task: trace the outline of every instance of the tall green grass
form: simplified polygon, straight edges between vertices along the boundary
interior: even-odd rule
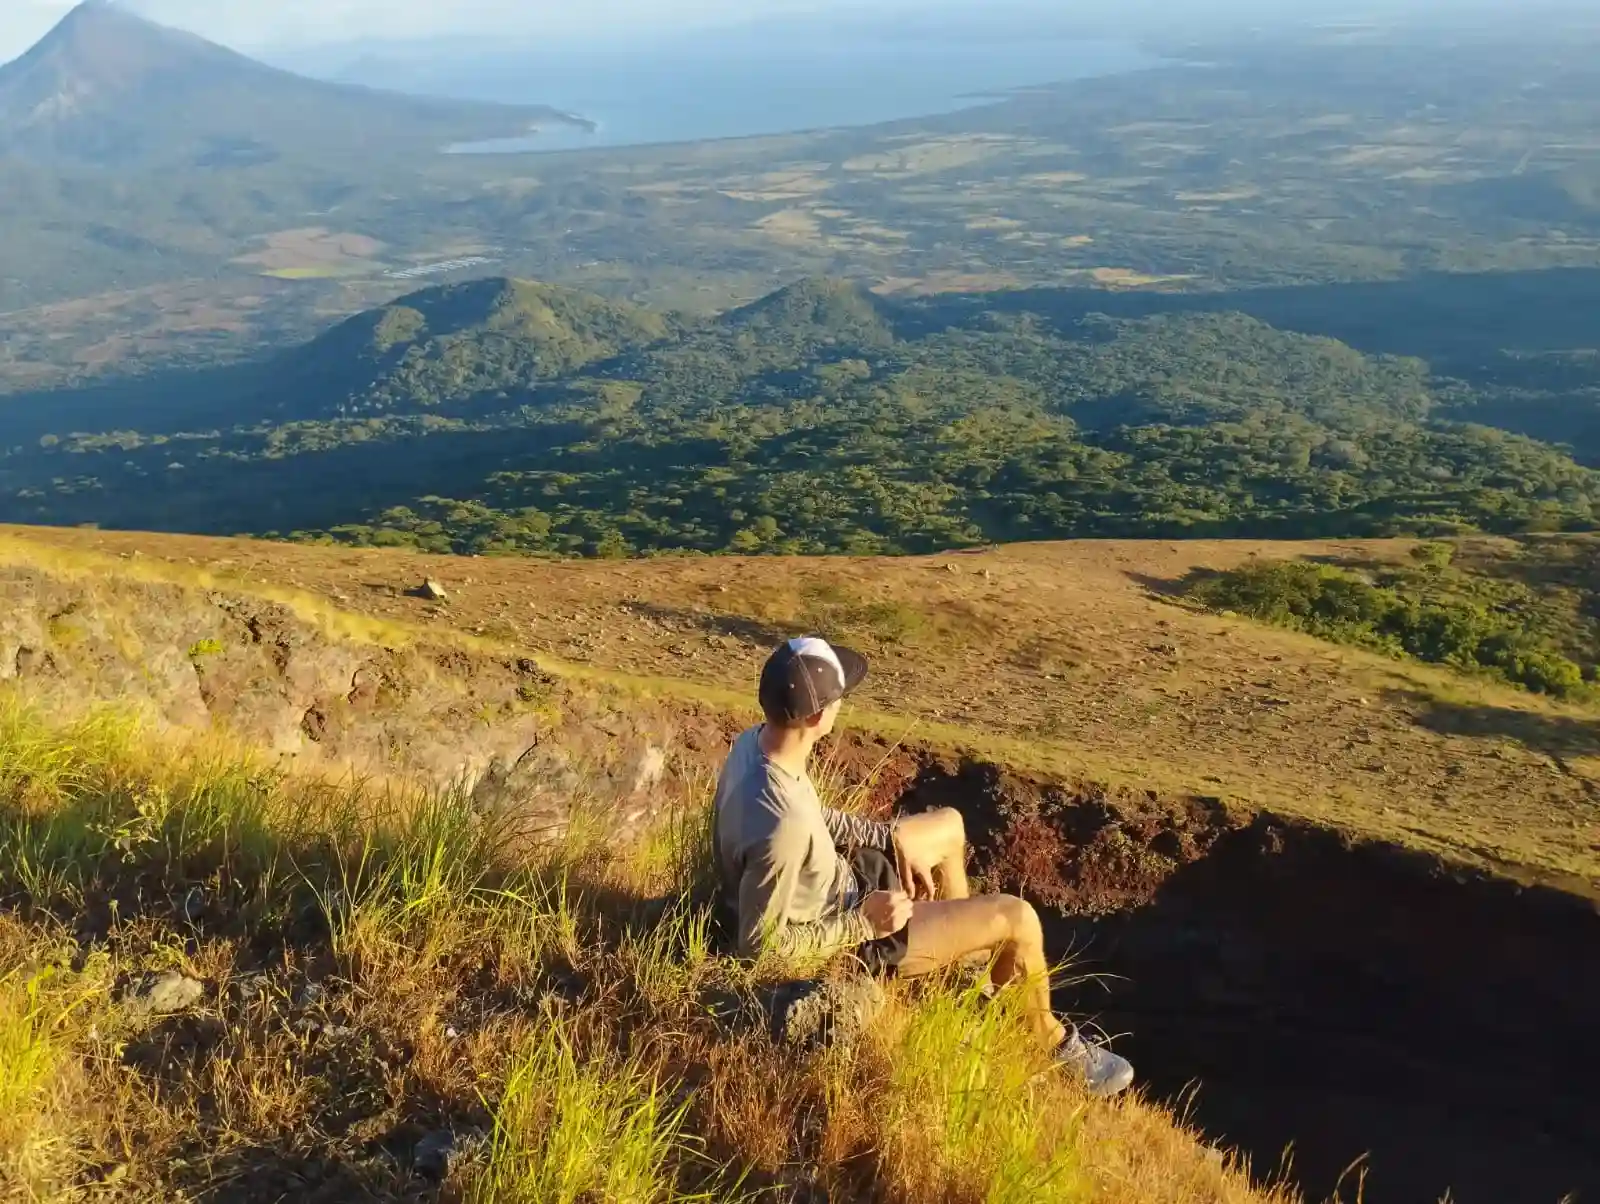
[[[924,991],[880,1037],[889,1070],[879,1118],[885,1155],[896,1178],[913,1189],[911,1194],[943,1191],[950,1198],[994,1204],[1071,1204],[1093,1198],[1074,1138],[1077,1111],[1081,1106],[1022,1024],[1019,993],[1009,990],[991,1002],[976,989]]]
[[[1163,1118],[1150,1127],[1178,1152],[1147,1156],[1048,1067],[1005,996],[997,1005],[924,985],[904,992],[858,1049],[802,1058],[731,1016],[778,967],[715,956],[709,780],[692,789],[669,823],[639,845],[621,845],[593,822],[556,847],[536,845],[457,791],[407,792],[353,779],[333,782],[281,775],[216,739],[173,749],[141,739],[137,727],[108,714],[60,729],[0,696],[0,897],[26,895],[27,915],[66,911],[117,892],[152,909],[112,931],[104,958],[80,974],[38,972],[60,961],[48,924],[0,913],[0,1184],[27,1183],[33,1199],[76,1190],[97,1146],[129,1160],[142,1199],[161,1197],[169,1169],[201,1143],[229,1176],[257,1152],[326,1134],[331,1113],[353,1133],[483,1114],[492,1119],[492,1139],[452,1172],[448,1194],[480,1204],[673,1204],[748,1198],[756,1179],[769,1198],[792,1198],[793,1183],[890,1204],[1015,1204],[1088,1199],[1086,1159],[1123,1162],[1142,1190],[1096,1194],[1108,1204],[1224,1204],[1257,1196],[1181,1187],[1213,1170],[1174,1172],[1193,1151]],[[110,1052],[118,1034],[109,992],[116,972],[142,970],[178,949],[196,974],[223,985],[206,1007],[236,1008],[215,1051],[164,1049],[162,1069],[146,1081]],[[344,1038],[286,1027],[266,993],[240,1007],[226,981],[235,968],[262,973],[253,951],[270,926],[287,964],[265,966],[272,996],[287,1000],[312,965],[330,978],[324,1002]],[[838,765],[824,775],[831,802],[851,807],[866,800]],[[199,882],[213,905],[193,927],[174,903]],[[1083,1140],[1084,1109],[1098,1127],[1098,1146]]]
[[[710,1192],[684,1192],[676,1184],[674,1164],[701,1157],[697,1142],[683,1130],[689,1101],[677,1098],[638,1062],[611,1065],[580,1059],[562,1026],[553,1023],[527,1042],[513,1067],[496,1106],[493,1140],[487,1165],[471,1179],[466,1198],[473,1204],[680,1204],[713,1199]]]
[[[75,1075],[86,1032],[103,1011],[108,992],[101,961],[94,961],[84,974],[63,973],[50,968],[0,965],[0,1188],[7,1184],[24,1199],[44,1198],[72,1154],[78,1125],[71,1113],[67,1080]],[[0,1198],[13,1198],[0,1189]]]

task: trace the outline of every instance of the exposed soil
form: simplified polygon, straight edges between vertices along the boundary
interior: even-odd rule
[[[928,762],[904,794],[907,806],[955,805],[967,816],[988,884],[1024,893],[1042,905],[1054,955],[1072,950],[1080,971],[1107,977],[1063,988],[1061,1004],[1096,1021],[1137,1064],[1148,1092],[1176,1100],[1195,1082],[1192,1117],[1211,1136],[1250,1155],[1258,1175],[1270,1175],[1293,1146],[1291,1176],[1312,1199],[1356,1200],[1363,1173],[1366,1204],[1434,1204],[1448,1191],[1454,1204],[1532,1204],[1600,1200],[1600,1037],[1594,1018],[1600,994],[1600,910],[1587,898],[1446,868],[1433,858],[1267,815],[1239,816],[1206,799],[1177,801],[1025,780],[978,762]]]

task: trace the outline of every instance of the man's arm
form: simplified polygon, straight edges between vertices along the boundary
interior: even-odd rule
[[[738,951],[741,956],[754,958],[767,949],[791,958],[827,956],[854,947],[874,937],[871,926],[859,909],[809,922],[798,922],[788,919],[792,899],[810,842],[802,828],[781,823],[771,838],[749,857],[740,883],[738,905]]]
[[[887,853],[891,851],[892,824],[874,821],[830,808],[824,807],[823,812],[825,825],[837,848],[844,850],[863,847],[876,849]]]

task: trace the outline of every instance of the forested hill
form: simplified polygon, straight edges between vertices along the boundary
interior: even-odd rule
[[[11,449],[0,462],[0,519],[226,533],[272,533],[465,551],[615,555],[649,551],[918,551],[986,541],[1094,535],[1338,535],[1591,527],[1600,478],[1560,449],[1460,418],[1505,407],[1492,385],[1441,377],[1422,358],[1364,354],[1330,338],[1284,331],[1238,312],[1178,310],[1129,318],[1066,312],[1048,292],[891,302],[848,282],[814,278],[713,320],[693,322],[538,283],[498,280],[424,291],[348,321],[266,366],[240,393],[216,398],[214,430],[142,430],[135,410],[121,432],[58,435]]]
[[[492,278],[464,284],[429,289],[350,318],[306,346],[279,357],[261,379],[257,401],[263,410],[291,420],[325,419],[367,413],[399,413],[527,391],[568,376],[589,365],[662,340],[673,326],[668,318],[575,290],[525,281]]]

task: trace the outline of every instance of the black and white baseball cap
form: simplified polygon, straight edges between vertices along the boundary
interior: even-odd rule
[[[759,700],[764,711],[771,720],[797,721],[818,714],[853,691],[867,677],[867,660],[857,652],[830,643],[820,637],[803,637],[788,641],[776,649],[766,662],[760,679]]]

